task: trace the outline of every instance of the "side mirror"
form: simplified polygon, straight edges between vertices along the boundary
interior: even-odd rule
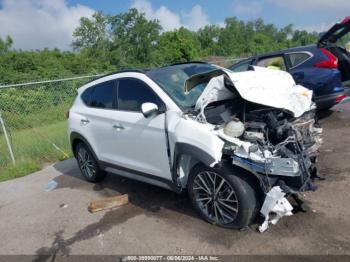
[[[158,106],[156,104],[147,102],[141,105],[141,110],[145,118],[147,118],[151,116],[152,115],[156,114],[158,111]]]

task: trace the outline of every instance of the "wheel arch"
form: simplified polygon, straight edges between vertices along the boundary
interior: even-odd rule
[[[193,145],[186,143],[181,143],[179,142],[175,144],[174,151],[173,163],[172,168],[172,178],[175,185],[181,190],[187,187],[187,180],[191,170],[196,164],[201,163],[208,166],[212,165],[216,161],[213,157],[203,150]]]
[[[72,132],[70,135],[70,142],[72,151],[74,156],[76,157],[76,151],[75,153],[76,146],[80,143],[82,143],[86,145],[89,149],[92,154],[93,154],[94,158],[98,161],[98,158],[93,148],[90,144],[85,137],[80,134],[76,132]]]
[[[258,199],[262,199],[260,197],[263,197],[268,191],[264,182],[261,176],[254,171],[248,168],[231,163],[226,163],[226,165],[230,164],[229,168],[233,170],[235,174],[233,175],[239,176],[244,179],[248,181],[253,187],[255,189],[256,189],[258,195],[260,195]]]
[[[176,143],[174,153],[174,160],[172,169],[172,174],[174,183],[179,187],[186,188],[188,178],[193,168],[198,164],[202,164],[209,167],[215,162],[215,159],[203,150],[195,146],[189,144],[183,143]],[[223,166],[234,171],[235,175],[238,175],[247,180],[255,187],[260,195],[264,195],[268,190],[261,176],[254,171],[247,167],[238,165],[234,163],[227,157],[223,157],[220,163],[215,164],[213,168],[215,169]],[[181,183],[179,186],[178,180],[180,178]]]

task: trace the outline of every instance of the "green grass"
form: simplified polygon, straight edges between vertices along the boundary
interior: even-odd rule
[[[25,129],[11,132],[12,142],[14,152],[16,160],[16,165],[12,165],[7,149],[4,137],[0,135],[0,181],[3,181],[27,175],[33,172],[40,170],[44,163],[50,163],[70,157],[72,156],[66,130],[67,121],[61,121],[56,123],[43,126],[39,126],[36,128]],[[53,144],[60,148],[63,152],[56,149]]]

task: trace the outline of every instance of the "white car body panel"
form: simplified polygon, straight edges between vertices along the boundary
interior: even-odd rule
[[[153,117],[145,118],[141,112],[135,112],[119,111],[115,110],[113,113],[114,124],[124,128],[119,130],[110,127],[110,132],[112,132],[112,138],[107,146],[109,149],[105,155],[101,150],[100,155],[101,160],[110,163],[127,168],[169,179],[171,176],[168,161],[166,142],[166,136],[164,124],[165,118],[165,113],[160,114]]]
[[[174,156],[174,147],[176,143],[184,143],[193,146],[202,150],[212,157],[215,160],[209,166],[213,166],[221,160],[222,154],[222,149],[225,143],[215,134],[213,125],[201,123],[194,120],[186,116],[181,113],[169,111],[167,113],[167,123],[169,138],[171,152],[171,156]]]

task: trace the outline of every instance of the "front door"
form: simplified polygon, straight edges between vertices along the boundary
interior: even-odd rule
[[[110,145],[113,149],[110,155],[106,155],[109,162],[119,166],[153,175],[171,180],[171,175],[167,150],[167,140],[165,130],[165,105],[161,100],[147,84],[140,80],[133,78],[124,78],[118,80],[117,89],[118,91],[117,110],[113,112],[113,119],[112,130],[114,138]],[[146,118],[141,111],[141,105],[146,102],[156,103],[160,111],[157,115]]]

